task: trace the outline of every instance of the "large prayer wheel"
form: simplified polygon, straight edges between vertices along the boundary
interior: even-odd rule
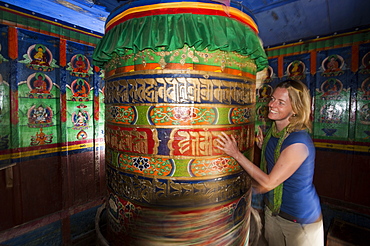
[[[251,188],[251,180],[234,159],[226,155],[215,147],[217,137],[222,131],[236,136],[240,150],[248,157],[252,157],[254,140],[255,74],[267,65],[267,60],[258,38],[256,24],[247,14],[241,11],[242,7],[222,4],[227,1],[170,1],[140,0],[127,2],[110,14],[106,22],[106,33],[94,52],[94,63],[105,70],[105,81],[106,125],[105,129],[106,151],[106,169],[108,190],[107,207],[108,221],[107,240],[112,245],[247,245],[249,233],[249,215]]]

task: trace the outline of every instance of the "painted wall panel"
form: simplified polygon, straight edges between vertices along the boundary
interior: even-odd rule
[[[364,44],[359,46],[359,69],[357,73],[358,76],[357,81],[357,86],[354,88],[357,89],[356,94],[356,106],[352,106],[356,112],[355,129],[355,141],[364,142],[370,142],[370,44]]]
[[[0,164],[0,181],[2,185],[0,189],[5,199],[0,205],[1,216],[0,231],[28,222],[80,206],[101,198],[106,192],[103,163],[104,153],[104,98],[101,71],[93,69],[91,57],[94,47],[27,30],[12,28],[14,32],[9,36],[8,26],[0,26],[0,32],[3,38],[0,39],[0,109]],[[12,52],[13,60],[8,56]],[[12,37],[14,40],[8,44]]]
[[[350,138],[349,131],[350,98],[351,82],[351,77],[354,76],[350,69],[351,67],[351,48],[349,47],[329,50],[319,52],[317,56],[317,67],[315,91],[315,118],[314,122],[315,126],[314,134],[314,138],[323,139],[346,140]]]

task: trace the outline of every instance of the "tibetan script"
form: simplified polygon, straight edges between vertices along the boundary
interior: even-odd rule
[[[242,105],[253,103],[255,100],[255,93],[254,86],[250,83],[243,81],[229,81],[218,79],[190,78],[179,77],[170,77],[166,78],[149,78],[123,79],[107,82],[105,90],[105,103],[193,103],[220,103],[229,105],[233,104]]]
[[[149,154],[157,154],[157,147],[158,140],[156,140],[156,132],[146,128],[132,128],[116,127],[110,126],[106,128],[105,141],[108,147],[115,149],[122,152],[142,153]]]
[[[172,131],[171,135],[171,139],[168,144],[170,151],[170,155],[193,156],[210,156],[224,154],[220,149],[216,148],[218,144],[216,140],[222,131],[230,135],[234,135],[238,143],[240,150],[243,151],[250,147],[251,141],[246,141],[253,136],[253,128],[246,126],[242,127],[236,127],[225,129],[215,129],[211,130],[197,129],[177,129]]]

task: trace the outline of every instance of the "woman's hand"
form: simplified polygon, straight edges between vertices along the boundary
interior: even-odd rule
[[[237,142],[234,136],[233,135],[229,136],[226,133],[222,132],[221,135],[218,136],[219,138],[215,140],[220,144],[216,147],[218,148],[225,152],[226,154],[231,156],[232,157],[236,157],[237,154],[240,153],[239,148],[238,150]]]
[[[261,149],[262,147],[263,142],[264,138],[262,129],[259,125],[258,129],[258,133],[255,140],[258,147]]]

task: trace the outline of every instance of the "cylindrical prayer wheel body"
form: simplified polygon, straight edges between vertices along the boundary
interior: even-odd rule
[[[233,135],[237,138],[238,146],[247,157],[252,158],[254,139],[255,73],[267,65],[267,60],[257,36],[257,29],[252,19],[238,8],[211,1],[144,1],[139,0],[125,4],[111,14],[106,23],[106,33],[94,52],[94,62],[105,70],[105,81],[106,125],[105,129],[106,151],[106,170],[108,191],[107,206],[108,223],[107,239],[111,245],[248,245],[249,215],[251,188],[251,180],[235,160],[216,148],[218,135],[222,132]]]

